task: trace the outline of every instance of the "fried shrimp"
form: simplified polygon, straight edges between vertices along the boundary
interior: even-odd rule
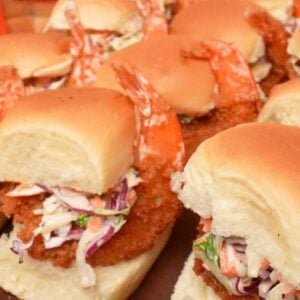
[[[264,11],[256,8],[247,11],[246,17],[251,26],[256,29],[261,36],[262,36],[265,43],[266,51],[266,58],[272,65],[271,71],[267,77],[261,81],[260,85],[265,94],[269,95],[270,91],[275,85],[287,80],[290,78],[293,78],[297,76],[296,72],[294,71],[290,61],[290,57],[287,51],[288,45],[289,34],[284,28],[281,23]]]

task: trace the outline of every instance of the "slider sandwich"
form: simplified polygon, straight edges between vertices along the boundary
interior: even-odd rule
[[[299,78],[284,83],[276,86],[272,90],[270,96],[267,101],[260,113],[258,117],[258,122],[267,122],[280,123],[293,126],[300,126],[300,80]]]
[[[176,284],[172,300],[191,299],[233,299],[238,300],[265,299],[270,300],[287,299],[298,300],[300,296],[300,260],[299,256],[300,246],[300,209],[299,192],[300,170],[300,128],[277,124],[262,124],[254,123],[229,129],[204,142],[191,157],[182,173],[176,173],[172,181],[172,187],[186,207],[191,209],[200,216],[199,233],[193,244],[193,252],[189,258]]]
[[[170,189],[170,175],[183,167],[184,151],[180,128],[176,115],[137,71],[115,66],[117,76],[135,104],[137,111],[128,98],[117,92],[104,89],[63,89],[38,93],[22,99],[9,110],[0,124],[0,179],[5,192],[1,193],[1,211],[13,219],[14,229],[8,236],[2,236],[0,243],[0,273],[5,275],[0,277],[0,286],[5,290],[23,299],[127,299],[140,282],[166,243],[173,225],[181,210],[181,205]]]
[[[115,89],[123,93],[122,88],[115,79],[112,65],[117,64],[131,65],[139,70],[177,113],[180,117],[182,123],[186,148],[188,156],[192,154],[200,142],[221,130],[241,123],[254,121],[257,116],[257,105],[261,100],[253,77],[246,62],[234,45],[215,41],[205,41],[201,43],[179,36],[164,35],[149,38],[112,54],[101,66],[97,75],[96,86],[101,87]]]
[[[73,1],[67,0],[59,0],[54,8],[49,20],[45,27],[45,31],[52,30],[60,30],[67,31],[71,29],[66,18],[65,13],[66,7],[72,2],[77,6],[82,24],[85,30],[91,37],[95,44],[105,45],[107,53],[126,47],[141,40],[148,31],[161,31],[166,34],[167,28],[167,18],[164,13],[170,10],[174,1],[148,0],[82,0],[77,0]]]
[[[29,0],[2,0],[3,4],[7,23],[9,32],[11,33],[24,32],[41,32],[45,25],[56,1],[54,0]]]
[[[256,79],[264,93],[268,95],[272,87],[276,84],[284,81],[296,75],[290,61],[290,56],[287,51],[290,34],[286,30],[281,22],[277,20],[261,7],[249,0],[199,0],[198,3],[180,11],[174,18],[170,26],[170,34],[190,36],[198,42],[205,40],[217,40],[232,43],[236,46],[250,65]]]
[[[55,32],[44,34],[24,33],[8,34],[0,36],[0,68],[2,71],[11,67],[15,68],[20,77],[23,81],[27,92],[30,93],[46,89],[54,89],[60,87],[65,83],[67,74],[70,72],[72,63],[72,58],[70,54],[70,38],[62,33],[56,33]]]

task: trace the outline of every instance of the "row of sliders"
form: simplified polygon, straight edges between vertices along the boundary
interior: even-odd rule
[[[0,287],[22,299],[80,299],[126,299],[138,285],[166,243],[172,228],[182,209],[180,202],[200,216],[199,235],[193,246],[193,250],[175,287],[172,299],[299,299],[299,226],[297,194],[300,164],[299,158],[300,129],[278,124],[261,124],[267,122],[300,126],[298,63],[298,34],[297,19],[292,16],[293,3],[289,1],[257,2],[271,11],[274,17],[248,0],[200,0],[160,3],[153,1],[127,1],[99,1],[108,5],[98,6],[96,1],[58,1],[45,27],[46,33],[30,33],[8,34],[0,37],[0,94],[1,102],[0,147],[1,212],[13,219],[14,229],[10,236],[1,236],[0,248]],[[124,15],[95,8],[130,7],[135,13],[126,19]],[[93,18],[107,21],[105,27],[93,27],[98,22],[89,23]],[[126,20],[121,27],[108,25],[112,20],[119,26],[118,20]],[[258,122],[228,129],[236,124]]]

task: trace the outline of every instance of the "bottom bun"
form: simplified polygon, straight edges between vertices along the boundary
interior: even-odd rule
[[[0,287],[22,299],[64,300],[105,299],[127,299],[140,283],[166,244],[171,233],[171,229],[167,229],[162,236],[159,242],[149,251],[131,260],[122,262],[116,265],[107,267],[96,267],[97,282],[95,287],[91,288],[85,289],[80,286],[80,279],[76,266],[66,269],[55,267],[48,261],[43,262],[34,260],[26,253],[23,264],[18,264],[18,257],[12,253],[10,249],[12,242],[16,237],[15,231],[11,233],[9,239],[7,236],[3,236],[0,241]]]
[[[171,296],[171,300],[200,300],[198,299],[205,300],[221,300],[215,293],[212,288],[211,288],[205,284],[201,277],[196,275],[193,270],[194,262],[195,257],[193,253],[191,253],[185,264],[183,269],[178,279],[174,289],[173,295]]]

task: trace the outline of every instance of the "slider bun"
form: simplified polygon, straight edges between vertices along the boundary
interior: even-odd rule
[[[179,191],[179,197],[186,207],[190,208],[202,217],[213,217],[213,229],[216,234],[222,236],[233,236],[244,237],[250,249],[268,260],[274,269],[278,270],[289,283],[299,288],[300,284],[300,236],[299,232],[300,224],[300,191],[299,187],[300,177],[300,128],[268,123],[253,123],[226,130],[201,144],[188,162],[181,176],[177,174],[173,180],[173,190]]]
[[[24,33],[9,34],[0,36],[0,66],[11,65],[15,67],[22,78],[49,76],[53,77],[65,75],[70,69],[72,61],[69,51],[70,39],[62,33],[53,33],[44,34]]]
[[[142,27],[142,19],[139,14],[139,11],[134,0],[74,0],[78,7],[81,21],[84,27],[91,30],[105,30],[116,31],[124,34],[128,32],[138,32]],[[65,17],[65,6],[68,0],[59,0],[55,6],[51,15],[48,23],[45,28],[45,30],[55,29],[62,30],[70,30],[69,26]]]
[[[196,41],[209,40],[221,40],[227,42],[234,43],[245,57],[246,59],[250,60],[256,50],[257,43],[259,42],[260,37],[256,31],[250,25],[245,18],[245,12],[254,5],[251,1],[243,0],[200,0],[198,4],[194,5],[180,11],[174,18],[171,24],[171,33],[174,34],[187,35],[193,37]]]
[[[19,16],[17,17],[13,17],[6,19],[6,22],[9,34],[10,33],[31,32],[34,32],[34,29],[32,19],[30,16]],[[1,39],[0,41],[1,43]]]
[[[96,86],[115,89],[123,91],[116,81],[115,76],[111,64],[126,64],[134,67],[142,73],[160,95],[179,113],[191,115],[201,115],[205,114],[214,108],[215,104],[212,95],[215,83],[214,77],[208,62],[194,59],[187,59],[182,56],[182,49],[190,47],[195,44],[186,39],[165,35],[167,36],[157,36],[140,42],[116,52],[112,53],[108,60],[103,64],[98,73]]]
[[[55,267],[48,261],[42,261],[33,260],[29,255],[25,254],[24,263],[19,265],[18,258],[10,249],[13,240],[16,239],[16,233],[12,233],[9,239],[4,235],[0,241],[0,272],[6,276],[0,276],[0,286],[5,290],[15,295],[21,299],[39,300],[44,299],[59,300],[63,299],[100,300],[116,300],[127,299],[138,286],[164,247],[170,235],[171,230],[167,229],[162,236],[158,243],[149,251],[140,255],[133,259],[119,263],[113,266],[95,268],[97,279],[96,287],[85,289],[80,286],[80,279],[78,271],[75,263],[71,268],[66,269]]]
[[[53,9],[56,2],[56,0],[45,0],[41,1],[33,0],[29,0],[29,4],[31,13],[33,16],[49,17],[52,12]]]
[[[258,119],[259,122],[273,122],[296,126],[300,127],[300,78],[298,78],[279,85],[275,86],[272,91],[267,102],[260,113]]]
[[[6,18],[17,17],[22,16],[29,15],[30,11],[30,7],[28,1],[26,0],[2,0],[1,3],[3,6],[4,11]]]
[[[41,33],[42,32],[44,27],[48,20],[48,18],[47,17],[39,16],[23,16],[21,17],[13,17],[6,20],[6,21],[8,28],[9,33],[34,32],[39,33]]]
[[[133,162],[132,147],[135,136],[135,118],[134,109],[128,98],[114,91],[102,89],[61,89],[33,94],[26,98],[21,99],[13,108],[9,110],[0,124],[0,181],[7,181],[27,183],[39,183],[54,186],[68,187],[88,192],[101,194],[114,185],[124,176]]]
[[[193,270],[194,262],[195,257],[193,253],[191,253],[187,260],[174,288],[174,291],[171,297],[171,300],[197,300],[201,299],[206,300],[221,300],[215,293],[211,287],[207,286],[201,277],[196,275]]]

